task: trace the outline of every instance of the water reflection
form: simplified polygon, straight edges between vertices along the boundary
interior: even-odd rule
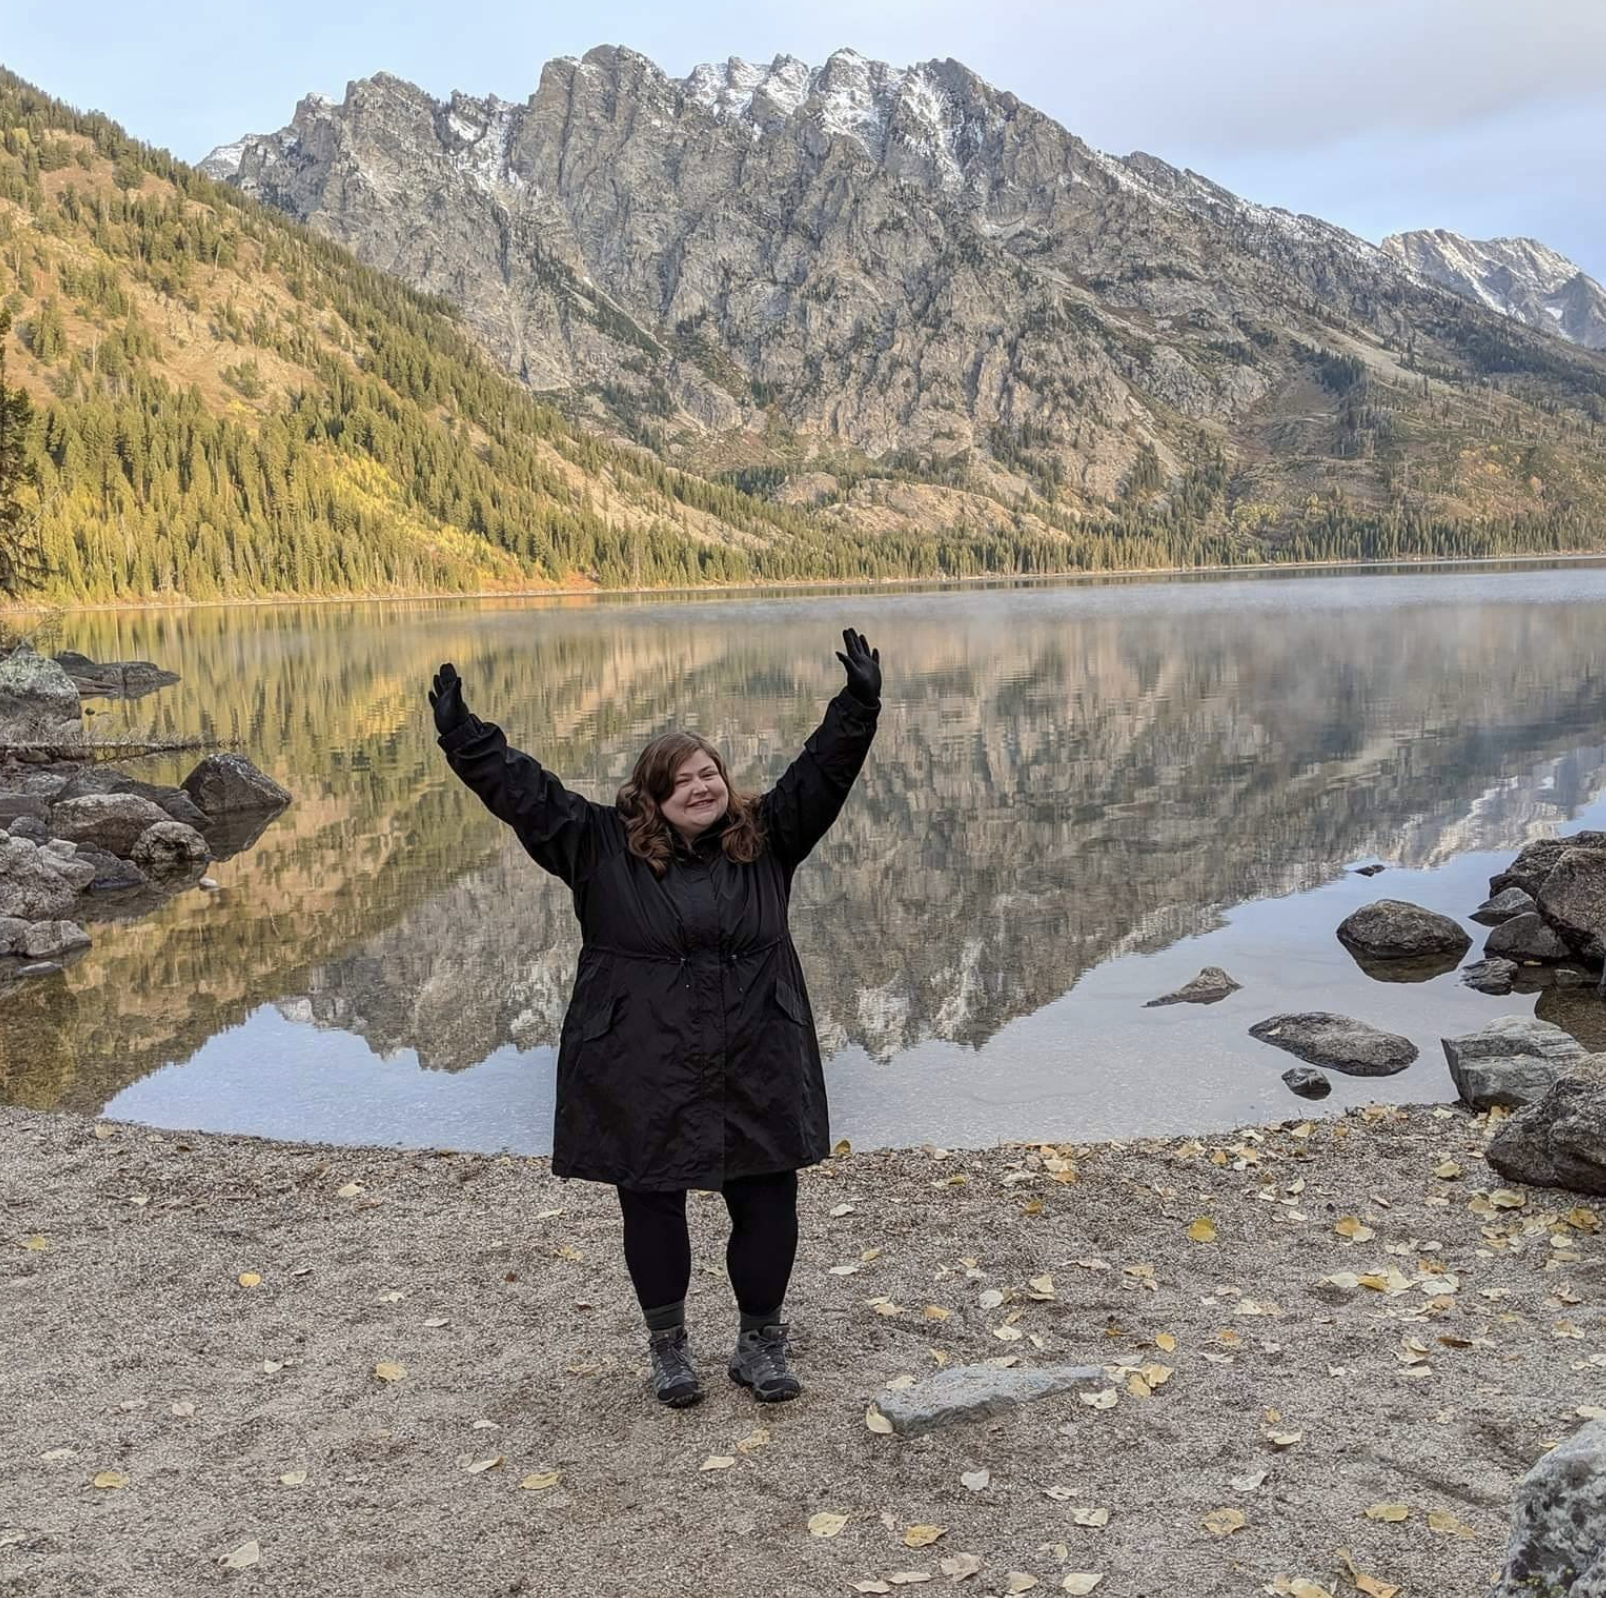
[[[458,663],[470,703],[592,797],[610,798],[645,739],[677,722],[718,741],[739,780],[762,786],[784,767],[837,684],[836,629],[850,620],[881,646],[889,690],[876,750],[844,818],[797,880],[794,922],[837,1092],[867,1107],[900,1091],[854,1062],[929,1070],[932,1046],[958,1046],[962,1067],[919,1090],[938,1131],[963,1123],[966,1094],[1074,1096],[1106,1067],[1071,1047],[1091,1021],[1073,992],[1086,972],[1210,933],[1233,906],[1330,883],[1345,862],[1371,855],[1425,869],[1520,841],[1572,818],[1603,789],[1606,571],[1578,566],[1560,571],[1184,583],[696,603],[333,605],[73,616],[65,643],[95,658],[145,658],[182,673],[179,686],[102,712],[96,732],[209,732],[238,743],[297,798],[248,851],[216,867],[217,894],[186,893],[143,922],[90,924],[96,946],[65,976],[0,1003],[0,1099],[88,1111],[201,1050],[208,1070],[179,1096],[191,1124],[243,1124],[251,1097],[270,1096],[301,1136],[390,1138],[394,1117],[306,1087],[313,1052],[288,1063],[314,1027],[360,1040],[365,1095],[411,1102],[418,1067],[456,1073],[488,1061],[481,1137],[507,1130],[489,1087],[525,1055],[522,1146],[545,1147],[548,1073],[576,949],[567,897],[452,777],[434,746],[424,690],[438,660]],[[1291,965],[1334,942],[1326,906],[1286,926],[1251,995],[1235,995],[1222,1040],[1284,1003]],[[1466,1005],[1452,975],[1375,1000],[1354,970],[1334,977],[1373,1004]],[[431,1093],[419,1095],[402,1138],[440,1142],[454,1118]],[[1120,1048],[1207,1034],[1147,1011]],[[1470,998],[1470,1024],[1534,1000]],[[179,758],[140,762],[140,775],[176,782]],[[1365,898],[1399,891],[1396,876],[1351,881]],[[1176,984],[1157,975],[1137,1002]]]

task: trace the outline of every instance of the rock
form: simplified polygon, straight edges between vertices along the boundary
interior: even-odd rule
[[[137,698],[181,680],[179,675],[144,661],[110,662],[98,663],[76,651],[60,651],[53,657],[72,680],[79,695],[115,698]]]
[[[130,862],[153,879],[164,880],[182,877],[195,877],[212,858],[204,837],[193,828],[173,820],[163,820],[152,825],[137,839],[129,853]]]
[[[77,923],[66,920],[32,922],[23,936],[17,952],[35,959],[51,959],[71,951],[88,947],[92,941]]]
[[[49,804],[43,797],[25,793],[0,793],[0,827],[9,828],[14,820],[26,818],[42,820],[48,815]]]
[[[1336,934],[1347,946],[1373,959],[1417,959],[1427,956],[1453,954],[1457,959],[1471,946],[1472,938],[1458,923],[1449,917],[1403,901],[1384,899],[1356,909],[1340,924]]]
[[[1381,873],[1386,869],[1385,865],[1378,863],[1373,863],[1355,868],[1355,873],[1367,877],[1371,877]]]
[[[1504,1573],[1494,1598],[1594,1598],[1606,1589],[1588,1585],[1587,1578],[1598,1582],[1606,1569],[1606,1421],[1593,1419],[1541,1457],[1517,1486]]]
[[[231,753],[207,755],[184,779],[182,786],[199,809],[210,819],[234,811],[250,811],[280,808],[290,802],[291,794],[243,756]]]
[[[1543,1096],[1553,1083],[1587,1057],[1587,1050],[1560,1027],[1526,1016],[1509,1015],[1496,1018],[1477,1032],[1441,1040],[1451,1075],[1461,1100],[1478,1111],[1497,1105],[1521,1107]]]
[[[1462,976],[1462,983],[1486,994],[1505,995],[1510,993],[1519,968],[1515,962],[1498,956],[1483,959],[1466,967]]]
[[[87,886],[90,891],[102,893],[149,886],[149,880],[135,864],[105,850],[86,844],[80,846],[74,863],[87,864],[93,868],[93,875]]]
[[[7,823],[7,829],[12,836],[24,838],[39,844],[49,841],[51,836],[47,824],[31,816],[20,816]]]
[[[9,973],[13,978],[20,979],[60,974],[64,967],[57,961],[36,961],[15,968]]]
[[[22,940],[33,923],[17,916],[0,916],[0,955],[9,955],[21,952]]]
[[[1602,1069],[1589,1075],[1560,1076],[1542,1097],[1518,1111],[1501,1125],[1485,1151],[1488,1164],[1508,1180],[1542,1186],[1559,1187],[1595,1195],[1606,1195],[1606,1060],[1594,1055],[1592,1062],[1601,1062]]]
[[[1182,1003],[1214,1003],[1224,998],[1241,986],[1222,969],[1217,967],[1206,967],[1181,988],[1146,1003],[1144,1007],[1154,1007]]]
[[[73,907],[80,887],[88,885],[83,876],[85,868],[81,862],[65,860],[47,853],[31,840],[8,835],[0,847],[0,917],[17,917],[29,922],[59,918]]]
[[[1324,1073],[1309,1066],[1291,1067],[1283,1073],[1281,1079],[1294,1093],[1304,1098],[1317,1099],[1326,1097],[1331,1091],[1331,1082]]]
[[[1536,895],[1538,912],[1573,953],[1594,966],[1602,963],[1606,950],[1606,848],[1572,848],[1564,851]]]
[[[1508,869],[1490,879],[1489,892],[1495,897],[1508,888],[1517,887],[1537,898],[1538,890],[1564,852],[1572,848],[1606,848],[1606,831],[1583,831],[1563,838],[1540,839],[1525,846]]]
[[[876,1397],[877,1406],[899,1435],[914,1435],[946,1425],[988,1417],[1042,1398],[1079,1388],[1101,1388],[1111,1384],[1100,1367],[1063,1364],[1044,1367],[1004,1369],[984,1364],[947,1367],[907,1389],[883,1389]]]
[[[71,777],[58,796],[58,800],[98,794],[119,793],[133,794],[150,801],[164,810],[169,817],[201,831],[207,824],[207,818],[183,788],[149,783],[129,777],[124,773],[102,767],[85,767]]]
[[[202,876],[196,885],[201,889],[209,891],[216,891],[220,885],[216,880],[209,876]]]
[[[1537,912],[1526,912],[1493,927],[1485,943],[1485,955],[1498,955],[1517,960],[1561,961],[1571,958],[1573,952],[1552,927]]]
[[[50,825],[57,836],[71,841],[88,843],[120,857],[128,858],[135,842],[149,827],[171,820],[164,810],[147,798],[127,793],[106,793],[63,799],[52,807]]]
[[[1418,1055],[1417,1047],[1404,1037],[1391,1034],[1354,1019],[1326,1012],[1276,1014],[1250,1027],[1250,1035],[1291,1052],[1308,1063],[1352,1075],[1377,1076],[1394,1074],[1408,1066]]]
[[[39,655],[25,643],[0,660],[0,744],[65,746],[83,743],[83,730],[78,692],[67,673],[55,662]]]
[[[1486,925],[1494,926],[1522,914],[1532,912],[1537,908],[1532,896],[1520,888],[1510,887],[1491,897],[1471,913],[1470,919]]]

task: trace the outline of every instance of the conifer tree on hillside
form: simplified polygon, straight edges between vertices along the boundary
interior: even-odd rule
[[[10,335],[12,320],[10,311],[0,307],[0,594],[14,598],[49,574],[39,551],[37,515],[21,500],[20,490],[34,478],[28,449],[28,437],[33,419],[32,404],[26,392],[8,385],[6,370],[6,342]]]

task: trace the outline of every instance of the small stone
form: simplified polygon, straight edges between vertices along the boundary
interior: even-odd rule
[[[1051,1395],[1078,1389],[1108,1386],[1108,1381],[1100,1367],[1069,1364],[1001,1369],[991,1365],[950,1366],[903,1390],[885,1388],[877,1395],[876,1408],[891,1422],[895,1433],[912,1436],[938,1427],[992,1416]]]
[[[1321,1071],[1308,1066],[1291,1067],[1282,1074],[1281,1080],[1297,1095],[1310,1099],[1325,1098],[1331,1091],[1331,1080]]]
[[[1495,926],[1522,914],[1535,912],[1536,905],[1532,896],[1520,888],[1510,887],[1491,897],[1470,914],[1470,919],[1489,926]]]
[[[1416,1046],[1403,1036],[1388,1033],[1352,1018],[1326,1012],[1276,1014],[1248,1028],[1251,1036],[1289,1051],[1308,1063],[1352,1075],[1377,1076],[1394,1074],[1408,1066],[1419,1055]]]
[[[1179,1003],[1215,1003],[1240,989],[1240,985],[1221,968],[1211,966],[1204,968],[1192,979],[1181,988],[1146,1003],[1144,1007],[1164,1006]]]
[[[1510,993],[1519,968],[1515,962],[1497,956],[1483,959],[1464,968],[1461,979],[1464,984],[1486,994],[1497,995],[1506,995]]]
[[[1386,866],[1380,863],[1372,863],[1355,868],[1355,874],[1367,877],[1372,877],[1384,871]]]

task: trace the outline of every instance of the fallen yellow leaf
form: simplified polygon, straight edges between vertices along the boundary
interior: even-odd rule
[[[811,1516],[806,1524],[810,1534],[817,1537],[830,1538],[837,1536],[849,1521],[847,1515],[821,1511]]]
[[[550,1471],[541,1473],[532,1473],[525,1476],[519,1484],[521,1489],[533,1490],[537,1491],[549,1489],[557,1484],[561,1478],[561,1471]]]
[[[906,1547],[915,1548],[929,1546],[946,1534],[947,1527],[942,1526],[918,1524],[907,1527],[903,1540]]]
[[[1217,1242],[1217,1230],[1212,1220],[1207,1217],[1198,1217],[1187,1229],[1186,1235],[1193,1242],[1204,1244]]]
[[[105,1489],[121,1489],[127,1485],[129,1478],[123,1473],[112,1470],[98,1472],[93,1479],[93,1487]]]
[[[237,1279],[239,1285],[246,1288],[251,1288],[259,1285],[262,1279],[258,1273],[248,1271],[240,1274]]]
[[[1408,1506],[1404,1504],[1378,1502],[1368,1507],[1365,1511],[1366,1518],[1376,1521],[1396,1523],[1408,1519],[1410,1511]]]
[[[892,1422],[872,1404],[865,1413],[865,1424],[868,1430],[874,1433],[884,1435],[893,1433],[894,1429]]]
[[[373,1368],[373,1375],[383,1381],[393,1381],[401,1379],[406,1373],[405,1366],[396,1362],[380,1361]]]
[[[733,1466],[736,1462],[735,1456],[716,1456],[708,1456],[699,1467],[700,1471],[710,1471],[727,1469]]]
[[[1221,1508],[1210,1512],[1203,1518],[1202,1527],[1213,1536],[1223,1538],[1243,1529],[1248,1524],[1245,1515],[1235,1508]]]

